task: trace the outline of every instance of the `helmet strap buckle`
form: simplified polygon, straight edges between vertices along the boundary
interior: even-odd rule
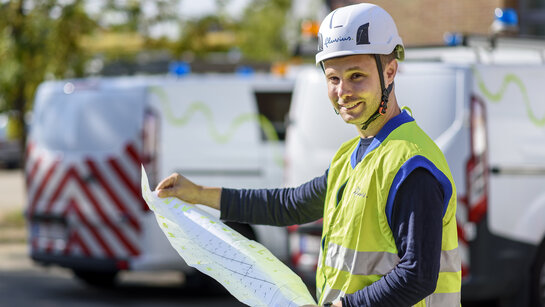
[[[378,112],[383,115],[386,114],[387,108],[387,103],[384,101],[382,101],[379,108]]]
[[[382,93],[381,102],[379,106],[373,115],[366,121],[362,124],[361,129],[366,130],[371,122],[372,122],[381,115],[386,114],[387,110],[387,105],[389,98],[389,96],[393,88],[393,81],[386,88],[383,75],[383,69],[382,64],[380,59],[380,55],[376,54],[374,55],[377,67]]]

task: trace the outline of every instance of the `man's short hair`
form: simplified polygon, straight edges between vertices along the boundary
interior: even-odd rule
[[[396,59],[396,53],[394,50],[392,53],[385,55],[379,55],[380,59],[383,69],[384,70],[385,70],[387,66],[391,61]]]

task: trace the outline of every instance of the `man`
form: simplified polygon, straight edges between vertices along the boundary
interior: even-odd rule
[[[320,304],[339,306],[459,306],[461,281],[460,259],[457,251],[456,210],[456,191],[448,166],[443,155],[432,140],[418,127],[409,113],[399,108],[394,91],[394,79],[398,68],[397,59],[403,59],[404,49],[393,20],[387,12],[375,5],[363,3],[340,8],[330,13],[321,24],[319,36],[319,51],[315,60],[323,69],[328,87],[328,94],[335,110],[345,122],[356,126],[359,136],[343,144],[337,152],[325,174],[297,188],[252,190],[239,190],[203,187],[195,184],[178,174],[174,174],[162,181],[157,188],[160,197],[174,196],[191,203],[199,203],[221,210],[221,219],[275,225],[286,225],[307,223],[323,217],[323,229],[321,250],[317,273],[317,289]]]

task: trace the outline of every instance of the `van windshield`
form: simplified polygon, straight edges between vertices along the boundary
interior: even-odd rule
[[[41,144],[49,149],[61,151],[82,151],[86,152],[103,151],[112,151],[130,141],[138,138],[143,118],[143,107],[145,95],[143,90],[107,91],[77,91],[71,94],[57,93],[47,93],[37,97],[31,129],[31,134],[33,141]]]

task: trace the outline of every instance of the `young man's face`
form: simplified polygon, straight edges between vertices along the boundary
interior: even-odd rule
[[[369,55],[352,55],[329,59],[324,62],[325,74],[328,87],[328,95],[332,103],[334,108],[338,111],[345,122],[358,125],[363,124],[377,109],[380,103],[381,97],[381,87],[375,59]]]

